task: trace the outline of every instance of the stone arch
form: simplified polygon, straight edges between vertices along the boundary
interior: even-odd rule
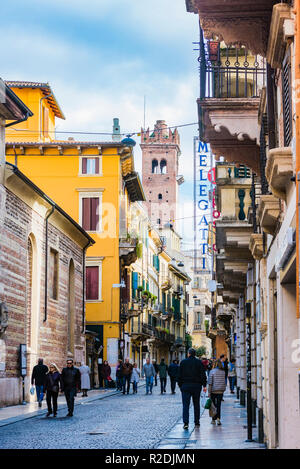
[[[71,257],[69,264],[68,287],[68,318],[67,322],[68,328],[68,351],[67,349],[68,355],[74,356],[75,331],[75,268],[73,259]]]

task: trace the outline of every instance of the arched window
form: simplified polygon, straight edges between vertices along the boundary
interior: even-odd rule
[[[167,172],[167,163],[165,159],[163,159],[162,161],[161,159],[160,166],[160,170],[161,174],[166,174]]]
[[[162,200],[162,194],[158,194],[158,199],[161,200]]]
[[[155,158],[153,161],[152,159],[152,172],[153,174],[157,174],[158,172],[158,162]]]

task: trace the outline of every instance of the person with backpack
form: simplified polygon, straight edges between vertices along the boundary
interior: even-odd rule
[[[53,413],[53,417],[57,417],[57,402],[59,390],[63,391],[63,385],[58,367],[54,362],[49,365],[49,372],[45,375],[44,387],[46,394],[46,400],[48,409],[47,418]]]
[[[216,423],[221,426],[221,404],[224,391],[225,393],[226,387],[225,372],[223,364],[219,358],[216,363],[214,369],[210,372],[208,382],[208,395],[211,399],[215,406],[217,411],[216,415],[213,417],[211,423],[215,425]]]
[[[166,392],[167,378],[168,367],[165,363],[164,358],[162,358],[160,363],[159,366],[159,373],[161,388],[161,394],[165,393]]]

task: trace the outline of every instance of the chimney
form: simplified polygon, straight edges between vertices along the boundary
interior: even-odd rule
[[[121,140],[120,129],[119,120],[118,118],[114,118],[113,121],[113,133],[112,140],[115,142],[120,142]]]

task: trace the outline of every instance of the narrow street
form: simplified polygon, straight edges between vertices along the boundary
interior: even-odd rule
[[[65,417],[67,411],[64,407],[59,410],[57,419],[46,418],[45,414],[5,426],[0,428],[0,447],[4,449],[150,449],[219,449],[256,449],[265,447],[256,443],[245,443],[247,433],[244,427],[246,420],[246,410],[235,403],[235,396],[226,395],[223,405],[223,425],[219,427],[211,426],[207,410],[202,416],[200,429],[195,429],[193,423],[193,415],[191,406],[190,427],[188,431],[183,431],[181,417],[181,394],[178,388],[176,394],[172,396],[169,385],[166,394],[161,397],[159,382],[158,386],[153,388],[153,395],[145,395],[145,387],[141,385],[137,395],[129,395],[117,394],[101,399],[83,402],[75,407],[74,417],[70,419]]]

